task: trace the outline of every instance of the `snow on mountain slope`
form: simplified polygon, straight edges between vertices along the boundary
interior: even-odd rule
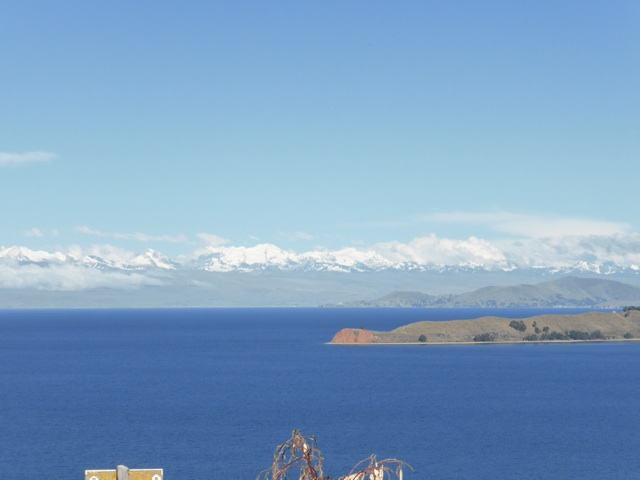
[[[161,254],[154,250],[150,249],[145,252],[136,256],[130,261],[128,265],[135,268],[156,268],[170,270],[176,270],[179,265],[168,257]]]
[[[43,251],[35,251],[25,247],[14,246],[7,248],[0,247],[0,259],[13,261],[19,263],[62,263],[68,262],[72,259],[67,255],[57,252],[51,253]]]
[[[196,267],[209,271],[224,272],[236,270],[246,271],[260,269],[274,269],[312,271],[334,271],[341,272],[378,270],[398,267],[394,263],[374,251],[360,251],[353,248],[348,248],[333,252],[325,251],[315,251],[298,254],[283,250],[273,244],[260,244],[253,247],[218,247],[210,249],[211,253],[198,259],[202,266]]]
[[[126,270],[126,265],[121,262],[111,260],[107,260],[101,257],[94,255],[85,255],[75,259],[75,264],[81,266],[101,270],[113,269],[120,270]]]
[[[262,269],[271,267],[284,268],[291,267],[295,262],[296,255],[290,252],[285,251],[274,245],[270,244],[259,244],[252,247],[213,247],[209,249],[211,253],[198,259],[200,265],[196,267],[207,271],[224,272],[237,270],[246,271],[257,269]]]
[[[153,250],[148,250],[130,259],[115,258],[111,259],[106,259],[96,255],[76,255],[57,252],[35,251],[25,247],[14,246],[8,248],[0,247],[0,262],[12,262],[20,264],[33,264],[43,266],[54,264],[66,264],[102,270],[108,269],[121,270],[139,270],[149,268],[156,268],[174,270],[180,265],[167,257]]]
[[[552,275],[578,273],[604,275],[612,275],[626,272],[639,274],[640,268],[637,264],[623,265],[610,261],[580,261],[558,265],[530,265],[516,262],[484,263],[475,258],[448,264],[440,264],[408,259],[394,261],[381,253],[373,250],[359,250],[355,248],[346,248],[334,251],[319,250],[300,253],[284,250],[273,244],[259,244],[251,247],[237,246],[224,246],[210,247],[207,253],[196,258],[178,261],[151,249],[137,255],[108,252],[87,255],[78,249],[70,253],[38,251],[19,246],[0,247],[0,264],[17,266],[24,265],[46,266],[51,265],[69,265],[106,271],[183,270],[200,270],[212,272],[267,270],[333,272],[365,272],[391,270],[404,271],[427,271],[445,273],[484,271],[494,272],[520,270],[544,271]]]
[[[353,248],[346,248],[335,252],[321,251],[314,251],[301,254],[297,257],[298,263],[306,268],[304,269],[334,271],[356,271],[379,270],[397,268],[401,265],[396,264],[374,251],[360,251]]]

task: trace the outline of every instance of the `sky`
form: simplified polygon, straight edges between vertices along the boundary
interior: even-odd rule
[[[429,241],[528,245],[542,238],[570,247],[581,238],[596,238],[606,252],[609,239],[640,258],[640,214],[637,178],[640,153],[640,8],[638,1],[417,1],[227,2],[205,1],[5,1],[0,6],[0,247],[19,245],[48,251],[97,248],[136,252],[152,248],[171,256],[188,255],[208,246],[250,246],[267,242],[295,252],[352,247],[366,249],[384,245],[431,245]]]

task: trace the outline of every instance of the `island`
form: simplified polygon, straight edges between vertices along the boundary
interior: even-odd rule
[[[626,307],[620,312],[590,312],[579,314],[548,314],[519,319],[504,318],[492,316],[469,320],[435,321],[422,321],[403,326],[388,332],[371,331],[363,328],[346,328],[337,333],[330,342],[331,344],[348,345],[415,344],[472,344],[495,343],[556,342],[611,341],[627,341],[640,340],[640,310],[636,307]]]

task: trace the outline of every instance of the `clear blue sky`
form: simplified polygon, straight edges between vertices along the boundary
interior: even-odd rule
[[[407,1],[236,2],[192,1],[4,1],[0,5],[0,245],[52,249],[62,246],[107,243],[138,252],[150,247],[173,255],[192,251],[202,232],[227,239],[230,246],[268,242],[299,251],[409,240],[430,234],[453,239],[531,236],[533,226],[545,233],[577,224],[576,233],[636,235],[640,226],[637,173],[640,163],[640,3],[636,1]]]

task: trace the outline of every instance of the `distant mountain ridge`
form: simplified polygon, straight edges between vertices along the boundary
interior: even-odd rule
[[[512,286],[487,286],[471,292],[459,294],[433,295],[417,292],[407,292],[397,291],[376,299],[335,304],[330,306],[365,308],[405,308],[418,307],[463,308],[502,308],[511,307],[534,308],[573,307],[598,308],[615,307],[640,304],[640,288],[617,281],[597,278],[582,278],[568,276],[536,284],[523,284]]]
[[[561,288],[556,284],[549,292],[538,286],[535,292],[522,285],[561,278],[569,274],[576,277],[616,280],[640,286],[640,269],[631,263],[625,267],[608,263],[581,263],[570,266],[501,267],[461,261],[452,265],[410,262],[393,262],[379,253],[348,248],[337,251],[315,251],[297,254],[268,244],[251,247],[214,247],[190,257],[172,258],[152,249],[137,254],[99,246],[85,250],[76,247],[54,252],[41,251],[17,246],[8,248],[0,247],[0,308],[159,307],[235,307],[294,306],[315,307],[324,305],[421,307],[436,306],[582,306],[605,305],[612,301],[610,291],[575,292],[577,286]],[[499,289],[515,285],[520,291]],[[614,298],[616,304],[628,303]],[[490,290],[473,291],[485,287]]]
[[[69,265],[104,270],[117,270],[128,271],[155,268],[174,270],[180,267],[179,263],[151,249],[124,261],[110,260],[94,255],[80,255],[76,256],[59,252],[36,251],[25,247],[14,246],[9,248],[0,248],[0,264],[35,265],[45,267],[52,265]]]
[[[49,266],[47,265],[69,265],[104,270],[136,271],[153,269],[168,270],[197,270],[222,273],[235,271],[244,272],[272,270],[279,271],[358,273],[386,271],[431,272],[447,274],[465,272],[510,272],[518,270],[555,275],[589,273],[599,275],[630,274],[640,276],[640,265],[623,266],[610,261],[600,262],[579,261],[569,265],[524,266],[508,263],[498,265],[464,261],[453,264],[444,264],[410,261],[393,261],[377,252],[350,248],[333,251],[313,251],[298,253],[284,250],[272,244],[259,244],[251,247],[216,247],[196,257],[173,259],[154,250],[149,249],[131,258],[105,258],[98,255],[91,255],[33,250],[22,246],[0,247],[0,264]]]

